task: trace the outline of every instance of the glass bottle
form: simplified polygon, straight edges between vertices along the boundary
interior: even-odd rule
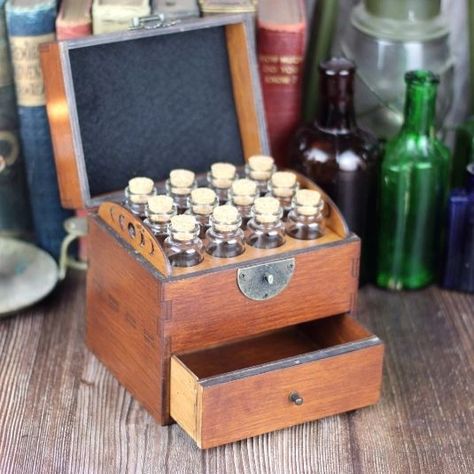
[[[273,174],[271,178],[269,188],[271,195],[279,201],[283,211],[283,220],[285,220],[292,206],[292,201],[295,194],[299,187],[296,175],[291,172],[280,171]]]
[[[248,179],[238,179],[233,182],[231,189],[231,202],[238,210],[242,219],[242,228],[246,228],[247,224],[251,217],[251,210],[258,193],[258,187],[255,181]]]
[[[152,179],[145,177],[135,177],[130,180],[125,190],[125,198],[124,205],[134,214],[143,219],[146,217],[146,208],[149,197],[156,195],[157,191]]]
[[[271,156],[263,155],[254,155],[249,158],[245,168],[246,177],[257,183],[259,195],[264,196],[268,191],[269,182],[271,177],[276,170],[274,160]]]
[[[169,178],[166,182],[166,188],[167,192],[173,199],[177,208],[178,214],[182,214],[187,211],[189,203],[189,198],[192,191],[196,186],[195,173],[185,169],[175,169],[170,172]]]
[[[344,26],[344,30],[341,36],[340,49],[343,55],[356,63],[358,67],[356,81],[357,93],[355,100],[358,121],[360,125],[372,131],[381,139],[389,139],[398,132],[403,122],[404,98],[404,75],[407,71],[420,69],[432,71],[442,78],[438,96],[438,126],[442,125],[452,103],[454,62],[450,47],[448,17],[441,9],[441,0],[363,0],[353,7],[350,18]]]
[[[322,236],[324,232],[324,220],[322,214],[324,203],[319,192],[314,190],[298,190],[293,200],[293,205],[287,219],[286,228],[287,235],[296,239],[307,240],[313,240]]]
[[[169,227],[171,220],[171,218],[175,216],[177,212],[173,200],[170,196],[161,195],[148,198],[146,210],[146,217],[144,224],[148,226],[161,244],[169,235]]]
[[[448,203],[448,219],[446,249],[443,282],[443,286],[449,289],[474,293],[474,163],[467,166],[466,187],[455,189],[451,192]]]
[[[371,134],[359,128],[356,121],[353,100],[353,91],[355,64],[343,58],[333,58],[320,64],[320,91],[318,115],[315,122],[302,126],[296,134],[291,151],[291,161],[293,167],[316,182],[332,199],[341,211],[350,229],[362,239],[361,270],[360,279],[362,285],[373,278],[375,271],[376,228],[375,223],[379,153],[378,140]]]
[[[208,174],[208,181],[210,186],[217,194],[220,205],[227,203],[229,199],[230,190],[232,183],[237,177],[237,171],[235,166],[229,163],[219,162],[213,164],[209,173]]]
[[[206,233],[210,226],[210,217],[213,211],[218,204],[217,194],[210,188],[201,187],[194,189],[191,193],[189,204],[189,213],[195,216],[200,226],[200,232],[199,237],[204,240]]]
[[[399,133],[387,144],[381,170],[380,211],[377,284],[382,287],[393,289],[416,289],[427,285],[435,280],[440,239],[442,232],[442,217],[445,211],[450,167],[450,154],[447,148],[436,138],[434,126],[438,77],[431,72],[419,70],[406,73],[407,89],[405,111],[405,121]]]
[[[285,243],[285,228],[281,219],[283,212],[278,199],[269,197],[260,197],[256,199],[252,210],[252,217],[247,225],[248,233],[246,241],[250,245],[257,248],[268,249],[279,247]]]
[[[207,253],[215,257],[222,258],[229,258],[237,256],[241,254],[245,251],[244,237],[244,233],[241,228],[242,219],[237,208],[230,205],[223,205],[215,208],[211,217],[211,226],[206,235],[207,239],[206,249]]]
[[[203,245],[202,241],[199,237],[200,227],[194,216],[187,214],[180,214],[171,218],[170,235],[164,240],[164,250],[172,266],[181,267],[189,267],[197,265],[203,261]]]

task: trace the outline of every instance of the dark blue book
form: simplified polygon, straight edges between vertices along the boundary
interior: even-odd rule
[[[5,18],[5,0],[0,0],[0,236],[30,237],[32,228],[23,162],[21,158],[19,141],[17,109],[13,78],[13,74],[9,52]]]
[[[8,0],[6,4],[6,15],[17,97],[21,144],[25,163],[36,239],[39,246],[49,252],[55,257],[59,256],[60,246],[64,236],[63,221],[72,214],[61,208],[49,126],[46,111],[43,79],[41,71],[38,47],[41,43],[55,40],[55,21],[58,2],[49,0]]]

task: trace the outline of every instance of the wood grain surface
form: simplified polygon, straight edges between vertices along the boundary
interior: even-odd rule
[[[363,289],[359,297],[359,320],[385,341],[385,361],[382,399],[377,405],[348,414],[331,417],[206,451],[200,451],[178,425],[162,427],[129,395],[86,348],[84,342],[84,317],[85,288],[83,276],[73,273],[45,302],[12,318],[0,322],[0,473],[62,473],[66,472],[105,473],[145,472],[152,473],[242,473],[246,474],[337,473],[465,473],[474,471],[474,343],[474,297],[431,288],[420,292],[398,294],[383,292],[370,287]]]

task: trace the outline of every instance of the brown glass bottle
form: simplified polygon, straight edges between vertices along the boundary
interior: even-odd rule
[[[319,108],[316,119],[313,123],[303,126],[297,131],[290,150],[290,157],[292,166],[315,181],[333,200],[344,216],[350,229],[362,239],[361,284],[372,279],[375,271],[376,227],[376,206],[379,148],[376,136],[357,127],[353,102],[353,88],[355,67],[352,62],[343,58],[333,58],[320,64],[320,91]]]

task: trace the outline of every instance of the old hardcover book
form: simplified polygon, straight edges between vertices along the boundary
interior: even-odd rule
[[[257,26],[257,46],[258,58],[271,150],[278,166],[283,167],[288,165],[288,147],[290,138],[300,121],[301,97],[303,62],[305,46],[306,22],[305,8],[302,0],[260,0],[258,5]]]
[[[91,14],[92,0],[62,0],[61,7],[56,20],[56,34],[58,40],[63,40],[82,37],[92,34],[92,19]],[[82,236],[79,240],[78,251],[78,256],[81,261],[87,261],[87,238]],[[76,213],[78,217],[85,217],[86,211],[80,210]]]
[[[166,18],[173,19],[178,18],[182,19],[195,17],[199,17],[200,12],[198,7],[197,0],[152,0],[152,6],[153,14],[164,14]]]
[[[201,11],[204,15],[212,14],[233,13],[255,13],[257,8],[257,0],[199,0],[200,7]]]
[[[148,0],[94,0],[92,8],[92,16],[93,20],[92,25],[94,34],[99,34],[127,30],[130,25],[132,18],[146,16],[150,14],[150,5]]]
[[[58,258],[62,240],[64,236],[63,220],[71,215],[60,206],[58,187],[47,115],[46,116],[43,78],[41,71],[38,46],[42,43],[55,39],[54,29],[57,3],[53,0],[9,0],[6,5],[6,15],[16,90],[20,128],[21,145],[25,162],[33,215],[34,228],[38,245]]]
[[[11,62],[8,47],[5,18],[5,0],[0,0],[0,235],[13,236],[27,236],[31,230],[31,222],[24,169],[24,165],[20,152],[18,129],[18,120]]]
[[[92,0],[63,0],[56,21],[56,32],[58,40],[69,39],[90,35],[92,32],[91,8]]]

